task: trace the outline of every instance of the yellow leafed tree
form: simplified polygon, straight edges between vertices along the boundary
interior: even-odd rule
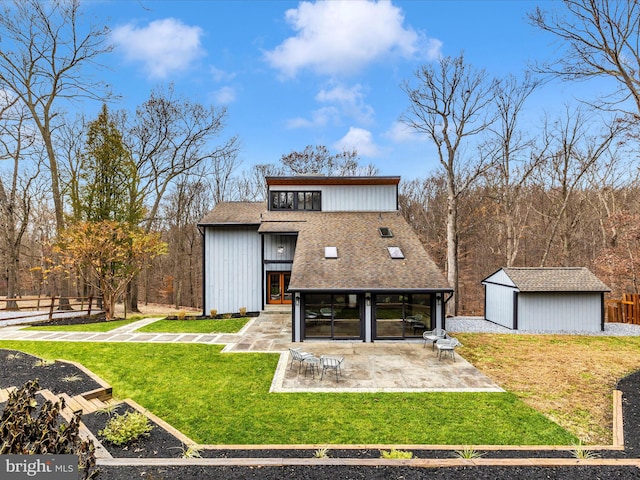
[[[167,253],[167,246],[156,233],[147,233],[141,228],[122,222],[105,220],[97,222],[79,222],[69,227],[62,232],[55,249],[60,255],[61,266],[69,272],[73,271],[83,276],[84,280],[101,293],[107,319],[113,319],[116,300],[126,290],[127,283],[156,257]]]

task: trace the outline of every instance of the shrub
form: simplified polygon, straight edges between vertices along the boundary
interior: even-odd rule
[[[413,453],[409,451],[398,450],[393,447],[390,451],[380,450],[381,455],[380,458],[387,459],[409,459],[413,458]]]
[[[240,306],[239,311],[240,316],[246,316],[247,311],[246,307],[241,307]]]
[[[230,313],[226,313],[224,314],[223,315],[223,319],[230,319],[232,318],[232,314]]]
[[[95,468],[96,462],[94,444],[89,440],[82,440],[79,434],[79,428],[81,413],[76,411],[68,424],[57,424],[61,417],[60,412],[65,406],[63,398],[54,403],[46,399],[38,411],[36,396],[39,387],[37,379],[28,382],[24,385],[10,394],[0,421],[0,455],[11,454],[29,455],[34,454],[68,454],[77,455],[79,460],[79,478],[83,480],[95,479],[100,472]]]
[[[466,446],[461,450],[455,450],[454,453],[458,458],[465,459],[472,459],[479,458],[483,456],[484,455],[473,448],[468,446]]]
[[[329,458],[329,453],[328,455],[329,449],[325,447],[323,448],[316,449],[313,455],[315,459],[316,458],[322,459]]]
[[[115,415],[106,423],[105,428],[97,432],[108,441],[117,446],[123,446],[137,439],[142,436],[148,436],[153,428],[148,419],[145,415],[139,412],[129,411],[122,415]]]
[[[179,320],[185,320],[186,316],[186,311],[184,310],[179,310],[177,314],[178,321]]]
[[[218,312],[217,309],[210,309],[210,316],[211,318],[215,318],[216,317]]]

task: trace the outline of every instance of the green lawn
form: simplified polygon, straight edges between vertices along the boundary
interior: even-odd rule
[[[23,330],[56,331],[85,332],[107,332],[134,322],[139,320],[143,317],[134,317],[124,320],[119,320],[105,321],[93,323],[72,325],[53,325],[49,326],[45,325],[37,326],[31,326],[23,328]]]
[[[181,333],[235,333],[242,329],[249,320],[248,318],[234,318],[230,319],[213,319],[191,320],[160,320],[145,326],[137,330],[137,332]]]
[[[507,444],[511,445],[574,444],[578,439],[508,393],[268,393],[279,354],[236,353],[220,354],[222,346],[195,344],[91,343],[2,341],[0,347],[20,350],[50,359],[58,358],[78,361],[113,385],[115,397],[130,397],[180,430],[197,442],[205,444],[320,444],[335,443],[358,444]]]

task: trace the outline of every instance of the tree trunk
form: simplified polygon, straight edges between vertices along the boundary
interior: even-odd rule
[[[458,289],[459,285],[458,276],[458,248],[457,225],[457,197],[450,191],[448,195],[447,204],[448,204],[447,213],[447,279],[450,285],[454,290],[453,295],[447,304],[446,315],[456,315],[458,311]]]
[[[126,296],[127,308],[130,313],[140,313],[138,304],[139,286],[138,288],[139,275],[136,275],[127,286],[127,294]]]

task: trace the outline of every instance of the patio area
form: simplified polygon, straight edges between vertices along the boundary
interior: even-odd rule
[[[286,352],[281,356],[271,387],[271,392],[503,392],[500,387],[456,353],[455,362],[448,356],[440,361],[429,344],[425,349],[423,341],[379,341],[374,343],[331,341],[309,341],[298,343],[291,343],[291,317],[289,312],[266,311],[249,323],[238,335],[222,335],[217,342],[228,343],[225,352]],[[322,380],[318,374],[314,376],[296,363],[291,367],[291,360],[288,351],[289,347],[299,347],[317,357],[321,356],[344,357],[342,373],[337,383],[334,371],[328,371]]]

